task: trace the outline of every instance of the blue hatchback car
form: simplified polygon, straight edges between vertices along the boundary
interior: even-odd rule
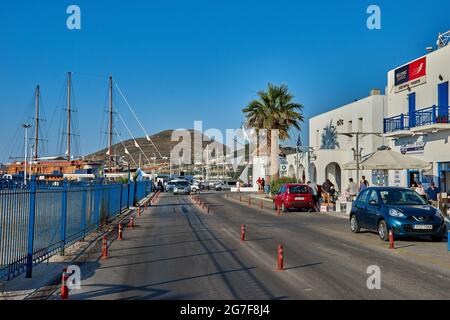
[[[439,242],[443,239],[445,232],[445,225],[444,218],[440,210],[433,207],[422,197],[416,192],[407,188],[391,187],[371,187],[362,191],[358,196],[352,207],[350,215],[350,227],[353,232],[357,233],[362,229],[378,232],[380,238],[384,241],[389,240],[389,230],[393,231],[394,235],[399,236],[429,236],[434,241]]]

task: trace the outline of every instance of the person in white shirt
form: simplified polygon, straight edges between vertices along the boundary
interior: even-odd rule
[[[351,179],[350,177],[349,182],[346,192],[347,190],[348,195],[350,199],[350,201],[354,201],[358,192],[358,187],[356,183],[354,181],[352,177]]]
[[[415,191],[421,196],[425,199],[426,199],[426,193],[425,189],[422,184],[423,183],[419,182],[417,183],[417,187],[415,187]]]

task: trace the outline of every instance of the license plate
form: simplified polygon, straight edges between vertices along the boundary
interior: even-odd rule
[[[303,201],[306,199],[303,197],[295,197],[295,200]]]
[[[433,229],[433,225],[415,225],[412,227],[416,230],[431,230]]]

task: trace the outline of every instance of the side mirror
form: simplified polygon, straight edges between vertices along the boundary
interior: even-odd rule
[[[374,206],[378,206],[378,202],[375,200],[371,200],[370,199],[369,204]]]

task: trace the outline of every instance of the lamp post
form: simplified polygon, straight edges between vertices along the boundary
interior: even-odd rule
[[[23,124],[22,126],[25,130],[25,144],[24,163],[24,185],[27,185],[27,167],[28,149],[28,128],[29,130],[32,126],[29,124]]]
[[[376,132],[351,132],[347,133],[337,133],[337,135],[344,135],[351,138],[356,137],[356,148],[351,148],[354,153],[356,165],[356,175],[357,175],[356,179],[357,183],[359,183],[360,169],[360,163],[362,156],[362,150],[364,149],[359,147],[360,139],[362,137],[364,137],[368,135],[374,135],[380,137],[382,137],[382,133]]]

